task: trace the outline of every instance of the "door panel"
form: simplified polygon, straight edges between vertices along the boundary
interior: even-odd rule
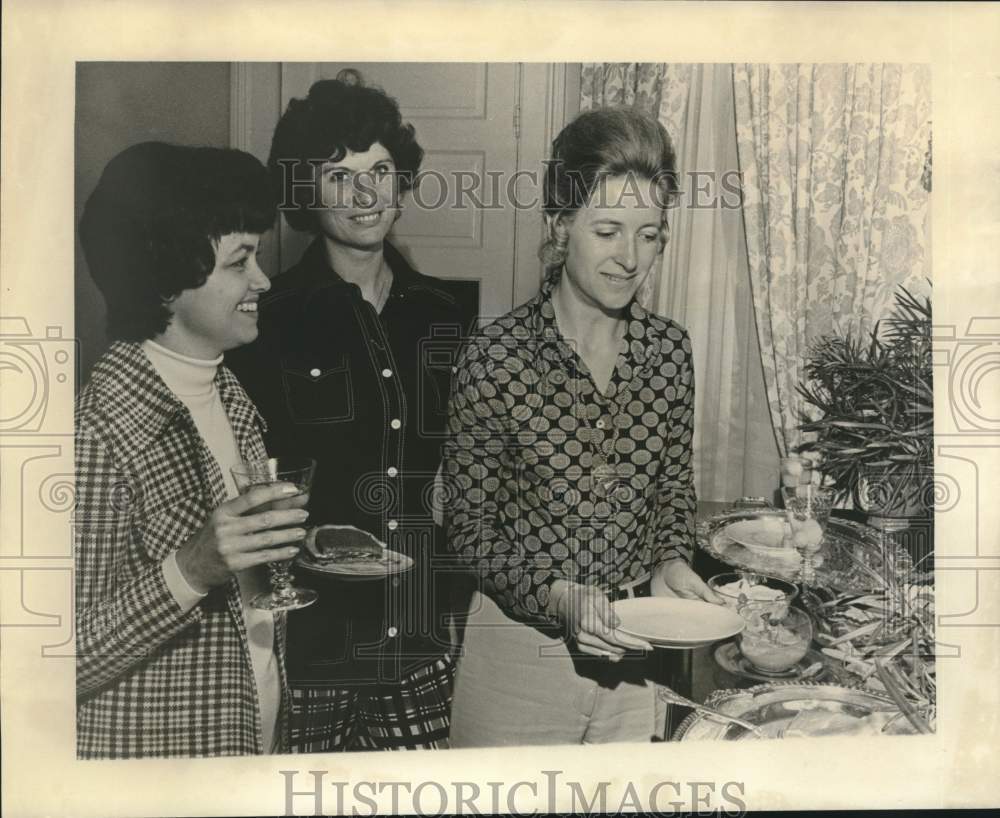
[[[344,68],[357,69],[366,85],[379,86],[398,100],[404,120],[413,123],[425,155],[421,170],[421,186],[403,201],[403,214],[392,232],[392,240],[417,269],[427,274],[468,283],[460,287],[466,302],[470,285],[478,286],[478,310],[481,321],[497,317],[513,307],[516,210],[501,199],[495,207],[476,206],[490,203],[494,185],[484,176],[486,171],[501,180],[500,192],[517,169],[518,143],[514,128],[514,117],[520,91],[518,64],[434,63],[283,63],[281,81],[281,107],[283,111],[292,97],[305,97],[311,84],[319,79],[334,78]],[[310,237],[295,233],[282,223],[281,270],[297,260]]]

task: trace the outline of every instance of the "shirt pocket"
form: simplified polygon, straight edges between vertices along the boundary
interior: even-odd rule
[[[282,367],[282,376],[288,410],[293,422],[303,424],[337,423],[353,420],[355,407],[349,358],[345,353],[333,366],[315,367],[285,363]]]

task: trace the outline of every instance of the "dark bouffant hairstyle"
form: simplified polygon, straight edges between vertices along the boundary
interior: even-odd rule
[[[413,125],[403,123],[397,102],[379,89],[335,80],[321,80],[312,85],[306,98],[291,100],[274,133],[268,163],[286,220],[294,230],[314,233],[317,228],[314,210],[316,199],[307,182],[313,179],[313,169],[317,163],[327,160],[339,161],[349,152],[366,152],[376,141],[387,149],[396,166],[398,192],[403,193],[411,189],[423,157],[423,150],[416,140]]]
[[[550,216],[569,214],[586,205],[602,180],[609,177],[632,175],[636,178],[655,181],[659,194],[657,204],[663,207],[662,238],[666,238],[666,209],[674,204],[679,190],[675,150],[667,131],[655,120],[631,108],[605,108],[582,113],[564,128],[553,142],[551,159],[547,161],[543,187],[543,211]],[[539,253],[548,268],[558,266],[565,261],[565,240],[550,232]]]
[[[273,227],[277,209],[267,171],[254,156],[234,149],[180,146],[148,141],[128,148],[109,161],[84,208],[79,230],[88,269],[106,300],[108,333],[112,340],[144,341],[164,331],[170,320],[168,302],[184,290],[202,286],[215,267],[215,245],[223,235],[241,232],[260,234]]]

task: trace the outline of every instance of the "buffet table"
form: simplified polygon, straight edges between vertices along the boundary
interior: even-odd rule
[[[698,703],[733,705],[726,712],[736,713],[734,702],[740,698],[780,699],[805,692],[819,699],[832,699],[814,705],[828,717],[823,725],[842,727],[850,721],[840,710],[855,714],[873,706],[893,733],[931,732],[934,718],[933,591],[928,574],[917,578],[905,550],[857,522],[849,512],[836,512],[830,528],[838,546],[829,550],[818,581],[804,583],[795,604],[809,614],[815,633],[811,651],[791,678],[769,678],[758,674],[741,658],[738,639],[685,651],[662,651],[662,681],[676,692]],[[706,581],[716,575],[748,568],[739,561],[747,556],[738,548],[732,554],[719,545],[719,531],[732,520],[740,520],[745,512],[729,503],[701,502],[698,509],[699,547],[695,552],[694,569]],[[668,716],[667,737],[678,738],[734,737],[740,728],[727,731],[722,721],[710,726],[690,709],[676,704]],[[887,564],[872,570],[872,558],[883,552]],[[781,513],[760,507],[761,517]],[[901,597],[905,611],[895,610]],[[769,705],[772,709],[784,706],[780,701]],[[747,691],[746,697],[730,692]]]

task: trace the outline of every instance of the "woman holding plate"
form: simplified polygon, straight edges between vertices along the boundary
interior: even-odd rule
[[[634,297],[660,257],[667,237],[667,209],[677,191],[674,149],[663,126],[631,110],[605,110],[583,113],[557,136],[544,181],[544,209],[548,238],[541,251],[548,270],[539,295],[487,327],[462,352],[453,386],[444,469],[450,500],[449,546],[480,578],[465,631],[464,651],[458,670],[452,720],[452,747],[649,740],[662,734],[666,707],[655,695],[647,643],[617,630],[612,600],[635,594],[672,595],[721,602],[689,566],[694,535],[695,496],[691,466],[693,427],[693,371],[688,333],[674,322],[646,311]]]

